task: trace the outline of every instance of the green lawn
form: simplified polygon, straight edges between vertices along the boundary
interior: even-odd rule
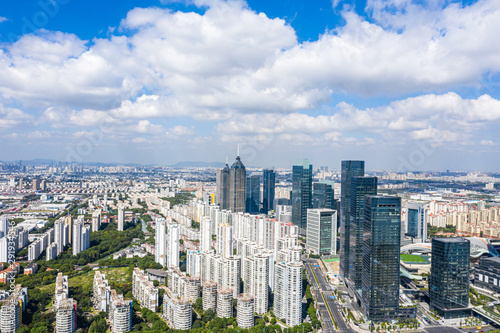
[[[429,261],[423,257],[419,255],[401,254],[401,260],[406,263],[413,264],[419,264],[417,263],[428,264],[429,262]]]
[[[333,258],[331,259],[325,259],[322,261],[327,262],[333,262],[340,261],[340,258]]]

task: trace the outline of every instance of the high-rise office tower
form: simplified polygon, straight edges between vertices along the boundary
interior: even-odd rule
[[[61,301],[59,305],[56,309],[56,327],[55,332],[60,333],[74,333],[76,329],[77,317],[77,302],[70,298],[66,298]]]
[[[246,169],[241,160],[238,151],[238,157],[237,155],[236,160],[231,167],[229,175],[229,210],[234,213],[239,212],[245,212],[245,201],[246,173]]]
[[[349,202],[351,177],[360,177],[364,176],[364,161],[342,161],[341,168],[341,192],[340,215],[340,226],[339,230],[340,238],[340,251],[339,274],[341,278],[345,281],[349,274],[350,238],[350,213],[349,215],[350,207]]]
[[[155,245],[155,261],[163,266],[167,266],[167,248],[166,244],[167,236],[167,224],[165,219],[161,218],[157,218],[156,221]]]
[[[306,248],[316,254],[336,254],[337,234],[337,212],[330,209],[321,208],[317,209],[308,209],[307,222],[308,227],[307,230],[307,237]]]
[[[205,252],[209,251],[212,247],[212,223],[210,217],[204,216],[201,218],[200,227],[200,233],[201,237],[200,244],[200,248],[201,252]]]
[[[294,326],[302,324],[302,272],[303,264],[300,262],[277,262],[275,267],[276,271],[274,298],[274,313],[279,319],[286,320],[287,325]]]
[[[263,169],[263,193],[262,208],[262,212],[265,214],[274,209],[275,187],[275,174],[274,170],[270,169]]]
[[[293,167],[292,174],[292,222],[296,225],[300,227],[301,234],[305,235],[305,229],[307,225],[307,209],[312,208],[312,166],[306,158],[302,160],[297,160]]]
[[[123,231],[124,229],[124,209],[123,205],[119,205],[118,208],[118,217],[117,230],[119,231]]]
[[[399,308],[400,257],[401,198],[397,197],[381,196],[366,196],[364,206],[363,254],[362,287],[362,305],[365,311],[367,319],[374,322],[389,321],[397,317]]]
[[[251,175],[246,178],[246,207],[245,212],[253,214],[258,214],[260,210],[260,175]]]
[[[466,317],[470,316],[469,299],[469,287],[470,243],[468,240],[460,238],[432,238],[432,245],[431,277],[430,275],[429,282],[430,306],[446,319],[455,318]]]
[[[179,245],[180,235],[180,230],[178,225],[173,223],[168,223],[168,242],[167,263],[167,267],[179,268],[179,255],[180,249],[179,250],[180,243]]]
[[[312,208],[319,208],[334,209],[334,190],[332,185],[324,183],[313,183],[313,191],[312,204]]]
[[[216,175],[216,195],[217,199],[216,203],[220,206],[221,209],[229,209],[229,198],[230,194],[229,187],[230,181],[229,183],[230,170],[226,157],[226,166],[222,169],[218,169]]]
[[[217,237],[217,254],[224,258],[230,258],[233,254],[232,227],[228,224],[221,224],[218,226]]]
[[[407,202],[406,205],[406,236],[411,237],[418,242],[425,242],[427,239],[427,205],[423,203]]]
[[[361,294],[362,282],[363,254],[363,239],[364,217],[364,209],[365,197],[368,195],[377,195],[377,177],[351,177],[350,198],[350,221],[345,221],[350,224],[349,235],[350,248],[349,257],[349,274],[348,281],[349,287],[353,290],[355,294]]]

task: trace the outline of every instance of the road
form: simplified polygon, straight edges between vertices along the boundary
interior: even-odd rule
[[[339,312],[339,306],[334,298],[329,298],[334,295],[332,288],[326,281],[320,268],[315,266],[317,261],[313,260],[304,260],[307,270],[312,281],[313,292],[316,293],[317,301],[319,308],[319,310],[323,320],[324,326],[326,332],[336,332],[332,320],[333,318],[336,322],[338,327],[338,332],[354,332],[353,330],[347,327],[342,316]]]

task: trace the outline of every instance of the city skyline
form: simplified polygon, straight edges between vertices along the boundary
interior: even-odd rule
[[[285,6],[258,0],[241,1],[203,0],[190,1],[146,0],[137,9],[131,0],[105,5],[93,0],[82,4],[58,0],[26,4],[6,3],[0,16],[0,117],[2,160],[11,161],[45,158],[68,162],[131,163],[169,165],[182,161],[222,161],[238,142],[241,146],[241,157],[249,167],[289,167],[296,158],[307,157],[316,165],[339,165],[341,160],[364,159],[374,170],[415,171],[495,171],[500,146],[496,134],[500,119],[499,63],[500,46],[495,43],[500,21],[500,4],[493,0],[429,1],[321,0],[313,6],[292,0]]]

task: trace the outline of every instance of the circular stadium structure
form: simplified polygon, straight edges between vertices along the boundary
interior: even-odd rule
[[[494,248],[489,239],[485,238],[473,237],[462,237],[470,241],[470,255],[471,259],[478,259],[483,256],[490,257],[496,257],[500,256],[497,250]],[[414,243],[416,244],[411,244],[401,247],[401,253],[407,253],[409,254],[414,252],[423,253],[432,253],[432,247],[431,243]]]

